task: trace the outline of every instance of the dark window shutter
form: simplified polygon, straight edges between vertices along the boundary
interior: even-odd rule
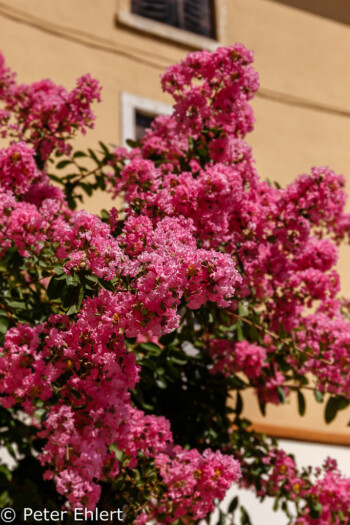
[[[174,9],[173,0],[132,0],[131,4],[131,8],[132,12],[141,16],[148,18],[170,25],[175,25],[174,22],[175,16]]]
[[[215,38],[215,31],[214,29],[215,25],[213,4],[213,0],[183,0],[183,23],[182,28],[188,31],[202,35],[211,38]]]
[[[140,112],[141,111],[136,110],[135,115],[135,126],[136,130],[135,135],[136,140],[138,140],[142,139],[145,134],[145,131],[151,127],[151,123],[152,123],[156,115],[152,115]]]
[[[141,16],[155,20],[159,22],[183,29],[187,31],[205,36],[211,38],[216,38],[215,29],[214,0],[132,0],[131,4],[132,12]]]

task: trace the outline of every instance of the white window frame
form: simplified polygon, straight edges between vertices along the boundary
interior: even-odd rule
[[[163,39],[170,40],[185,46],[196,49],[203,49],[214,50],[218,47],[227,44],[227,13],[226,0],[213,0],[214,6],[214,17],[216,38],[213,39],[178,28],[144,17],[132,13],[131,6],[131,0],[117,0],[117,9],[116,16],[117,22],[121,24],[142,32],[157,36]]]
[[[121,137],[123,146],[127,148],[126,139],[136,140],[136,128],[135,124],[136,120],[136,112],[138,111],[155,116],[163,114],[168,115],[172,113],[172,106],[158,101],[136,95],[126,92],[121,92]]]

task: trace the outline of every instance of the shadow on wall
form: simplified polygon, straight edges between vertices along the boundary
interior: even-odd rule
[[[350,5],[349,0],[275,0],[270,0],[272,1],[283,4],[312,13],[313,14],[323,17],[345,24],[350,25]]]

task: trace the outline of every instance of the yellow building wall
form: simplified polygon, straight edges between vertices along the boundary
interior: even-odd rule
[[[255,65],[260,74],[261,89],[253,104],[257,120],[254,132],[249,137],[261,177],[287,184],[301,173],[307,173],[312,165],[328,165],[349,179],[350,171],[350,149],[348,145],[350,132],[350,25],[319,15],[318,1],[285,0],[280,2],[271,0],[217,0],[219,7],[221,45],[227,45],[239,41],[255,52]],[[182,43],[171,39],[171,32],[166,26],[164,32],[156,35],[142,27],[142,20],[137,22],[138,29],[127,23],[120,13],[126,9],[130,0],[3,0],[0,4],[0,22],[1,48],[9,65],[17,72],[20,81],[29,83],[47,77],[69,88],[73,87],[77,77],[87,72],[99,79],[103,87],[103,102],[95,107],[97,117],[95,129],[79,140],[79,145],[95,146],[98,140],[116,144],[121,143],[121,92],[126,92],[170,104],[170,98],[161,92],[159,76],[168,64],[178,61],[195,48],[182,37]],[[273,407],[267,413],[276,426],[291,423],[299,428],[302,436],[306,427],[325,431],[320,408],[311,403],[310,418],[297,420],[295,406],[285,415]],[[350,274],[347,270],[350,253],[349,247],[341,250],[340,268],[344,293],[350,297]],[[350,21],[350,7],[347,1],[336,0],[328,3],[338,20]],[[90,211],[97,212],[111,203],[105,195],[98,194],[85,205]],[[259,422],[260,418],[253,400],[247,397],[246,414]],[[333,432],[344,432],[345,418],[342,414],[333,425]],[[294,4],[308,9],[296,9]]]

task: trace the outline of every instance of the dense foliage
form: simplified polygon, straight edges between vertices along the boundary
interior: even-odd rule
[[[253,57],[242,45],[191,54],[179,64],[169,68],[162,78],[162,88],[175,98],[173,115],[157,117],[141,143],[130,143],[130,150],[102,145],[97,150],[75,151],[70,139],[92,125],[94,117],[89,105],[100,98],[99,84],[86,74],[71,93],[48,80],[23,86],[0,59],[0,131],[8,146],[0,151],[0,345],[1,440],[15,460],[15,467],[0,466],[0,506],[22,510],[24,506],[53,509],[82,507],[124,510],[124,523],[142,524],[151,518],[158,523],[194,523],[209,515],[233,483],[254,489],[258,498],[272,497],[293,525],[340,524],[348,521],[350,505],[350,484],[330,458],[322,468],[298,470],[293,458],[282,451],[274,441],[251,430],[250,422],[242,417],[242,391],[254,388],[263,414],[267,403],[282,404],[292,391],[297,391],[300,414],[305,412],[304,388],[312,389],[320,403],[325,393],[331,393],[325,412],[327,422],[350,403],[350,323],[347,318],[347,304],[338,300],[337,245],[349,233],[350,221],[345,209],[344,179],[327,168],[314,168],[285,189],[259,180],[250,149],[242,139],[253,127],[254,118],[249,102],[258,88],[258,77],[251,65]],[[103,210],[99,216],[76,210],[76,204],[98,188],[123,197],[122,209]],[[247,512],[234,497],[227,514],[220,512],[220,522],[251,523]]]

